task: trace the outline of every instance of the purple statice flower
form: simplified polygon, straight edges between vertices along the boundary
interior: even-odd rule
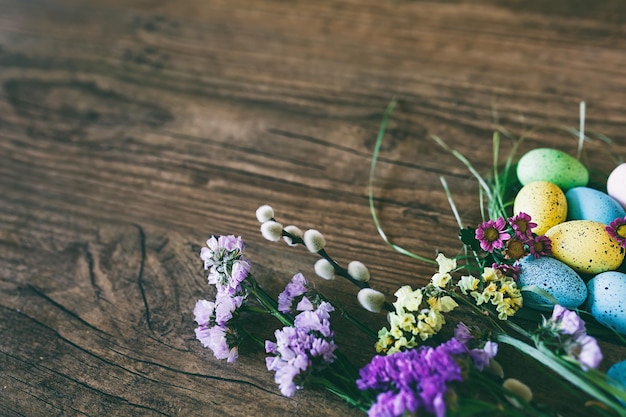
[[[580,317],[577,313],[557,304],[554,306],[552,315],[550,319],[554,329],[559,333],[576,337],[586,334],[585,322]]]
[[[194,309],[195,321],[200,325],[205,325],[209,324],[214,317],[215,307],[215,303],[210,301],[204,300],[198,300],[196,304]]]
[[[510,239],[511,235],[505,230],[507,224],[504,218],[501,217],[496,220],[488,220],[482,223],[475,231],[475,237],[480,243],[481,248],[486,251],[491,253],[496,249],[501,249],[504,245],[504,241]]]
[[[216,323],[216,314],[220,304],[205,300],[199,300],[194,309],[195,320],[199,325],[195,330],[196,338],[201,342],[203,346],[212,350],[214,355],[218,359],[227,359],[228,363],[233,363],[236,359],[238,355],[238,337],[236,332],[230,328],[224,323]]]
[[[217,324],[224,325],[232,319],[236,312],[243,304],[244,297],[239,295],[231,295],[225,292],[219,292],[216,294],[215,307],[215,321]]]
[[[507,219],[508,223],[512,227],[516,237],[518,237],[522,242],[532,237],[532,229],[538,225],[531,221],[531,216],[523,212],[521,212],[516,215]]]
[[[266,352],[273,355],[266,358],[267,370],[275,372],[275,381],[279,386],[281,393],[287,397],[293,396],[299,387],[303,386],[309,376],[323,369],[335,360],[334,351],[336,347],[333,340],[334,334],[330,328],[329,315],[334,309],[328,302],[322,302],[315,311],[305,311],[296,316],[293,327],[289,326],[275,331],[276,342],[266,341]]]
[[[544,256],[549,256],[552,252],[552,244],[550,238],[544,235],[539,235],[541,236],[536,236],[527,240],[526,243],[529,247],[530,254],[536,259]]]
[[[196,336],[203,346],[212,350],[214,355],[218,359],[226,359],[228,363],[234,363],[238,356],[238,344],[231,345],[229,339],[237,338],[237,336],[232,329],[222,325],[216,325],[214,326],[201,326],[196,329]]]
[[[609,223],[606,229],[610,236],[617,240],[620,245],[624,248],[626,248],[626,217],[622,218],[618,218]]]
[[[278,296],[278,310],[284,313],[294,313],[294,311],[301,311],[314,310],[314,306],[305,295],[310,289],[309,284],[305,277],[300,273],[296,273],[291,279],[283,291]],[[294,310],[294,302],[297,302]]]
[[[207,240],[207,246],[201,249],[200,256],[204,263],[205,270],[209,270],[208,280],[209,284],[215,285],[221,291],[225,291],[232,294],[236,293],[240,291],[240,285],[248,275],[250,270],[250,262],[243,257],[243,252],[245,245],[241,237],[230,236],[213,236]]]
[[[453,338],[435,348],[428,346],[422,346],[418,348],[394,353],[387,356],[374,356],[369,364],[360,370],[360,378],[356,381],[358,389],[365,390],[373,390],[378,392],[376,400],[368,412],[369,417],[380,416],[401,416],[407,413],[413,414],[422,409],[439,417],[445,416],[446,405],[444,398],[449,389],[448,385],[455,381],[462,381],[462,368],[454,357],[466,352],[465,345]]]
[[[603,358],[601,350],[595,338],[587,334],[576,339],[574,344],[571,345],[568,350],[568,355],[574,357],[580,364],[582,369],[584,370],[597,368],[600,364]]]
[[[552,316],[547,320],[544,319],[543,327],[554,340],[557,350],[572,358],[578,362],[583,370],[591,368],[597,368],[603,358],[601,350],[595,338],[587,334],[585,324],[576,312],[567,309],[557,304],[554,307]]]
[[[467,351],[472,359],[474,366],[481,372],[485,367],[489,366],[490,360],[496,356],[498,351],[498,344],[491,341],[486,341],[481,348],[476,347],[471,349],[468,347],[471,341],[476,342],[470,328],[462,322],[459,322],[454,331],[454,338],[467,347]]]
[[[453,383],[463,381],[463,364],[472,362],[477,369],[482,370],[497,353],[497,343],[487,341],[482,348],[469,349],[468,344],[474,338],[470,328],[461,322],[456,328],[454,337],[436,347],[422,346],[418,348],[397,352],[387,356],[374,356],[370,363],[360,370],[360,378],[356,381],[358,389],[377,392],[376,401],[368,411],[369,417],[380,416],[394,417],[409,414],[421,414],[419,410],[441,417],[445,416],[446,410],[445,398]]]
[[[480,371],[489,366],[490,360],[497,355],[498,349],[498,344],[491,341],[487,341],[482,348],[475,348],[470,350],[469,354],[473,361],[474,366]]]

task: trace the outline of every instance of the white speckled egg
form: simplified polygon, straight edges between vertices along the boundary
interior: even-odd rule
[[[556,149],[546,148],[538,148],[530,151],[523,155],[518,162],[517,169],[518,178],[521,184],[525,185],[535,181],[547,181],[555,184],[564,190],[578,186],[586,186],[589,180],[589,174],[587,168],[579,161],[565,152]]]
[[[590,274],[595,274],[616,269],[620,266],[624,259],[625,252],[618,242],[607,233],[605,223],[586,220],[571,220],[552,227],[544,234],[552,241],[552,256],[566,264],[579,273]]]
[[[545,291],[557,300],[558,304],[570,309],[576,308],[583,304],[587,296],[587,288],[581,277],[570,267],[556,259],[549,257],[543,257],[536,259],[531,256],[527,256],[520,261],[521,272],[518,278],[518,287],[535,286]],[[554,304],[547,298],[537,293],[529,291],[522,291],[524,301],[524,305],[534,309],[546,311],[551,311]]]
[[[550,228],[566,220],[567,214],[567,201],[565,195],[561,189],[553,183],[545,181],[536,181],[523,186],[518,193],[514,202],[514,213],[524,212],[530,215],[532,219],[537,225],[532,231],[538,235],[542,235]]]
[[[576,187],[567,191],[565,195],[567,200],[568,213],[566,217],[570,220],[590,220],[600,222],[607,225],[617,218],[626,216],[626,210],[613,198],[607,194],[595,189],[584,187]]]
[[[588,297],[585,307],[592,315],[599,322],[606,326],[614,329],[621,334],[626,334],[626,303],[623,301],[626,300],[626,274],[614,271],[609,271],[597,275],[587,283]]]
[[[612,171],[607,180],[607,193],[621,204],[622,207],[626,209],[626,162],[619,165]]]

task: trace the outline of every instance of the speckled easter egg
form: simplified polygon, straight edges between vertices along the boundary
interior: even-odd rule
[[[570,220],[590,220],[600,222],[607,225],[617,218],[626,216],[626,210],[613,198],[604,192],[594,189],[586,187],[574,187],[565,193],[567,201],[568,212],[567,217]]]
[[[624,360],[611,365],[606,374],[608,382],[612,385],[620,388],[626,391],[626,360]],[[620,402],[624,404],[624,400]]]
[[[552,256],[566,264],[576,271],[585,274],[595,274],[616,269],[620,266],[624,259],[625,251],[615,239],[611,237],[605,229],[606,225],[600,222],[585,220],[570,220],[552,227],[544,234],[552,241]]]
[[[609,271],[597,275],[587,282],[588,298],[585,305],[586,310],[589,311],[596,320],[606,326],[614,329],[621,334],[626,334],[626,305],[623,300],[626,300],[626,274],[614,271]]]
[[[517,167],[517,175],[521,184],[525,185],[535,181],[547,181],[555,184],[564,190],[579,186],[586,186],[589,180],[589,174],[587,168],[579,161],[565,152],[556,149],[546,148],[538,148],[528,152],[519,159]]]
[[[524,212],[531,216],[532,221],[538,225],[531,230],[538,235],[544,234],[547,230],[556,225],[565,221],[567,214],[567,201],[564,193],[558,186],[550,182],[544,181],[536,181],[525,185],[520,190],[516,196],[514,203],[514,213]]]
[[[626,162],[619,165],[612,171],[607,180],[607,191],[608,195],[609,195],[620,203],[622,207],[626,209]]]
[[[587,288],[581,277],[570,267],[558,260],[550,257],[543,257],[536,259],[531,256],[527,256],[520,261],[521,272],[518,278],[518,287],[524,288],[534,286],[545,291],[561,305],[570,309],[576,308],[583,304],[587,296]],[[554,304],[551,300],[538,293],[530,291],[522,291],[525,306],[538,310],[551,311]]]

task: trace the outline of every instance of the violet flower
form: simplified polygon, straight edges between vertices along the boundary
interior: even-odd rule
[[[481,371],[497,351],[497,344],[490,342],[482,349],[469,349],[466,343],[473,339],[469,328],[461,322],[455,331],[455,337],[436,347],[424,346],[414,349],[397,352],[387,356],[374,356],[370,363],[360,370],[360,378],[356,381],[358,389],[377,392],[376,401],[368,411],[369,417],[380,416],[394,417],[409,414],[420,414],[420,410],[442,417],[446,414],[446,394],[452,389],[450,384],[463,381],[462,362],[471,362]]]
[[[335,357],[334,353],[336,346],[333,339],[335,335],[330,328],[329,317],[334,308],[329,303],[323,302],[313,311],[305,311],[296,316],[293,327],[288,326],[275,331],[276,342],[266,341],[266,352],[274,355],[266,357],[267,370],[275,372],[275,381],[279,386],[281,393],[287,397],[293,396],[296,390],[302,387],[310,376],[326,367],[334,361]]]
[[[307,299],[305,295],[310,289],[309,284],[305,277],[301,273],[297,273],[292,277],[290,282],[286,286],[283,292],[278,295],[278,310],[283,313],[294,313],[294,311],[298,311],[313,310],[314,308],[313,304]],[[294,302],[298,301],[294,310]]]
[[[242,285],[250,273],[250,262],[243,258],[244,243],[241,237],[229,236],[213,236],[207,240],[207,246],[201,249],[200,256],[204,263],[204,267],[209,270],[208,283],[216,286],[217,292],[214,301],[200,300],[196,303],[194,310],[195,319],[199,326],[195,329],[196,337],[204,347],[209,348],[217,359],[226,359],[230,363],[234,362],[237,358],[240,339],[237,329],[236,318],[238,311],[244,303],[248,295],[248,291]]]
[[[539,332],[544,334],[547,338],[546,342],[555,347],[557,351],[571,358],[578,362],[583,370],[594,369],[598,367],[603,358],[602,352],[595,338],[587,334],[584,321],[580,318],[576,312],[567,309],[557,304],[554,306],[553,313],[550,319],[545,320]]]
[[[199,300],[194,309],[195,320],[199,325],[195,330],[196,338],[201,342],[204,347],[209,348],[217,359],[227,359],[228,363],[233,363],[238,356],[238,345],[239,338],[237,332],[229,327],[225,323],[216,323],[216,315],[218,312],[219,304],[214,303],[206,300]]]
[[[200,256],[204,263],[205,269],[209,270],[208,280],[209,284],[215,285],[218,290],[234,294],[240,291],[240,285],[248,275],[250,270],[250,265],[249,261],[243,258],[243,252],[245,245],[241,238],[231,235],[215,237],[214,236],[207,240],[207,246],[201,249]]]

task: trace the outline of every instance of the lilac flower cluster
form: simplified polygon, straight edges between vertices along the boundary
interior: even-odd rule
[[[310,292],[311,289],[307,280],[301,273],[297,273],[292,278],[283,291],[278,295],[278,310],[283,313],[287,314],[294,313],[297,311],[308,311],[316,309],[313,304],[306,295]]]
[[[461,322],[455,331],[455,337],[436,347],[424,346],[414,349],[397,352],[387,356],[375,356],[368,365],[361,369],[357,385],[360,390],[374,390],[377,394],[376,401],[368,411],[369,417],[393,417],[408,414],[417,414],[420,409],[440,417],[446,416],[446,398],[454,382],[462,382],[464,378],[464,370],[471,363],[481,371],[497,353],[497,344],[488,341],[482,349],[470,349],[467,344],[473,337],[465,325]]]
[[[288,326],[275,331],[276,342],[266,341],[266,352],[273,355],[266,358],[267,370],[275,372],[275,381],[279,386],[281,393],[287,397],[292,397],[297,389],[301,388],[306,382],[308,377],[325,368],[335,360],[334,332],[330,329],[330,312],[334,311],[332,305],[326,302],[321,302],[315,310],[303,311],[295,317],[294,326]]]
[[[251,270],[249,261],[243,258],[244,243],[241,238],[230,235],[226,236],[212,237],[207,240],[207,246],[202,248],[200,255],[206,270],[209,270],[208,283],[215,286],[217,290],[215,301],[199,300],[194,309],[195,320],[199,326],[195,330],[196,336],[203,346],[212,350],[214,355],[217,359],[226,359],[230,363],[234,362],[238,355],[238,347],[240,339],[235,321],[238,311],[242,306],[248,295],[247,290],[241,286]]]
[[[543,325],[539,332],[546,334],[546,343],[556,346],[557,352],[561,352],[578,362],[583,370],[598,367],[603,358],[601,350],[595,338],[588,335],[586,331],[585,322],[580,318],[576,312],[567,309],[558,304],[554,306],[552,315],[550,319],[544,321]]]

